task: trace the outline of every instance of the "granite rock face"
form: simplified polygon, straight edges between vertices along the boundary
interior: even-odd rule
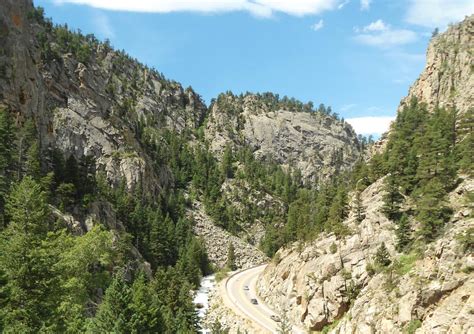
[[[474,59],[472,54],[474,47],[474,15],[470,15],[461,22],[451,26],[444,32],[432,38],[427,48],[425,69],[410,88],[406,97],[402,99],[398,108],[399,112],[408,105],[412,98],[416,98],[427,105],[429,111],[433,111],[437,106],[450,108],[455,107],[460,116],[473,108],[474,94]],[[370,149],[368,157],[381,152],[385,149],[389,136],[390,130]]]
[[[112,50],[107,44],[96,43],[87,61],[81,62],[78,56],[67,52],[58,52],[58,57],[45,57],[46,44],[51,50],[59,49],[48,27],[34,18],[31,0],[5,0],[0,3],[0,43],[2,50],[0,57],[0,105],[16,116],[16,121],[20,124],[28,117],[33,117],[39,133],[42,154],[47,155],[52,149],[57,149],[67,157],[72,155],[78,160],[85,156],[95,157],[97,170],[104,172],[112,185],[124,180],[129,188],[134,188],[138,183],[151,193],[156,193],[162,185],[167,183],[166,172],[156,175],[140,140],[139,129],[146,125],[159,129],[169,128],[179,131],[197,128],[205,117],[207,108],[198,95],[191,89],[183,89],[178,83],[165,79],[162,75],[120,52]]]
[[[220,95],[216,102],[211,105],[205,133],[206,138],[209,142],[211,150],[219,155],[224,151],[225,146],[229,144],[238,148],[246,145],[250,147],[257,158],[264,159],[271,159],[285,167],[298,168],[301,172],[304,180],[311,181],[331,176],[338,170],[350,169],[361,153],[357,136],[350,125],[333,117],[315,112],[308,112],[284,110],[279,109],[256,94],[248,94],[244,96],[235,96],[231,94]]]
[[[308,245],[295,245],[280,250],[258,281],[259,295],[278,312],[286,312],[294,324],[313,330],[319,330],[338,321],[331,332],[336,333],[401,333],[411,326],[419,326],[417,333],[467,333],[474,325],[472,314],[474,307],[474,300],[472,295],[474,259],[472,253],[465,253],[458,237],[473,227],[472,207],[459,199],[474,190],[474,180],[466,179],[450,195],[451,206],[455,209],[455,213],[444,235],[420,254],[405,255],[397,253],[394,247],[396,226],[381,213],[382,199],[382,179],[367,188],[361,195],[367,216],[359,225],[352,214],[345,223],[351,230],[351,235],[339,240],[333,235],[324,235]],[[370,268],[374,266],[374,255],[383,241],[386,245],[393,261],[401,263],[393,272],[375,272]]]
[[[365,219],[358,225],[352,211],[345,223],[351,232],[348,236],[338,239],[332,234],[324,234],[309,244],[295,244],[280,250],[258,281],[259,293],[266,302],[281,312],[286,312],[292,321],[311,330],[321,330],[328,325],[331,333],[471,333],[474,327],[473,267],[474,261],[472,250],[466,247],[461,240],[472,233],[474,223],[472,202],[466,194],[474,192],[474,180],[470,176],[462,175],[463,180],[449,195],[449,204],[454,213],[441,236],[436,241],[409,254],[397,253],[395,246],[397,225],[382,214],[383,178],[378,180],[363,191],[361,196],[366,213]],[[473,107],[474,93],[473,56],[474,16],[470,16],[460,23],[449,27],[447,31],[433,38],[428,49],[426,68],[410,90],[408,96],[400,103],[400,109],[415,96],[431,110],[438,106],[456,108],[461,115]],[[394,265],[392,270],[374,270],[374,255],[382,243],[386,245]],[[370,155],[384,152],[388,134],[374,146]],[[413,209],[409,200],[405,209]]]
[[[432,38],[427,51],[425,68],[420,76],[411,87],[407,96],[402,102],[400,108],[409,102],[412,97],[416,97],[420,101],[426,103],[430,109],[440,106],[445,107],[455,107],[461,114],[473,107],[474,95],[474,59],[472,54],[474,47],[474,15],[471,15],[463,21],[457,24],[450,26],[447,31]]]

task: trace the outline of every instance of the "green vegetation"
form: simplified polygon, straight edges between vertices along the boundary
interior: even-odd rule
[[[411,242],[412,244],[412,239],[411,235],[412,233],[408,216],[404,213],[401,217],[399,221],[397,223],[397,228],[396,232],[397,242],[396,247],[398,251],[404,251],[410,248]]]
[[[2,224],[0,235],[0,328],[22,333],[47,332],[158,332],[162,333],[193,332],[197,330],[197,319],[189,291],[197,286],[202,275],[211,272],[204,245],[192,235],[192,223],[186,219],[183,189],[174,184],[170,185],[165,195],[156,200],[139,188],[132,192],[126,191],[124,185],[110,189],[103,176],[95,174],[95,161],[89,157],[77,158],[73,156],[64,157],[59,151],[53,149],[40,153],[34,123],[28,120],[19,128],[13,126],[9,112],[0,110],[0,135],[3,139],[0,145],[1,191],[0,196]],[[64,223],[54,218],[49,205],[55,206],[64,212],[86,215],[92,204],[99,206],[110,205],[110,209],[124,225],[125,231],[111,230],[98,220],[89,232],[81,236],[74,236]],[[144,258],[151,266],[151,271],[140,271],[141,265],[133,254],[134,248],[138,249]],[[159,162],[169,151],[153,152]],[[49,164],[42,164],[39,158],[49,154]],[[171,166],[176,172],[179,176],[179,166]],[[155,168],[163,168],[163,164],[157,164]],[[102,298],[100,291],[106,291]]]
[[[390,255],[387,248],[386,247],[385,243],[382,243],[378,249],[374,257],[374,263],[382,267],[386,267],[390,265],[391,263]]]
[[[365,213],[361,198],[361,193],[360,191],[356,191],[355,200],[355,205],[356,219],[359,223],[363,221],[365,217]]]
[[[398,275],[402,276],[406,274],[413,268],[414,264],[420,257],[420,255],[415,252],[411,252],[410,254],[405,254],[401,255],[398,259],[394,261],[394,267],[395,271]]]
[[[281,312],[280,317],[280,321],[278,324],[277,333],[280,334],[290,334],[292,331],[292,326],[288,317],[288,315],[286,309],[285,309]]]
[[[401,251],[409,251],[413,238],[419,236],[426,242],[433,241],[443,230],[444,224],[450,219],[451,211],[447,204],[446,195],[457,185],[457,172],[471,173],[473,169],[471,148],[467,148],[472,142],[473,133],[472,124],[472,111],[467,112],[461,119],[454,110],[437,109],[432,113],[428,113],[425,105],[413,99],[398,115],[390,135],[386,150],[380,160],[381,169],[391,174],[385,179],[384,211],[388,217],[397,222],[397,249]],[[415,212],[402,212],[401,206],[407,201],[414,203]],[[412,228],[410,223],[412,219],[420,223],[422,227],[412,235]]]
[[[325,231],[341,238],[351,233],[343,221],[349,216],[349,194],[355,194],[355,217],[361,223],[365,215],[360,192],[386,174],[383,212],[396,223],[397,249],[408,254],[391,260],[385,244],[381,244],[367,270],[372,275],[382,270],[390,274],[390,286],[394,286],[397,277],[409,272],[417,258],[411,249],[414,244],[432,242],[440,235],[451,214],[446,195],[458,184],[458,173],[473,175],[473,110],[459,118],[454,110],[438,109],[429,114],[425,106],[413,100],[398,114],[384,153],[373,156],[370,162],[358,161],[351,172],[340,171],[342,151],[335,151],[332,159],[338,173],[330,179],[304,184],[300,170],[282,167],[270,157],[256,160],[251,147],[227,145],[219,162],[210,151],[201,130],[176,132],[162,127],[165,111],[159,115],[137,115],[136,108],[149,69],[137,63],[123,52],[111,52],[112,67],[103,93],[115,98],[118,87],[122,93],[108,116],[113,124],[120,118],[132,130],[126,133],[126,147],[111,156],[116,159],[139,157],[130,142],[134,137],[147,155],[156,175],[160,175],[160,193],[152,193],[148,184],[139,184],[128,190],[124,182],[111,186],[105,176],[98,172],[93,157],[66,154],[39,141],[34,119],[18,120],[15,126],[9,111],[0,106],[0,330],[22,333],[55,332],[193,333],[199,330],[190,292],[211,269],[203,242],[193,235],[193,223],[187,215],[191,199],[201,200],[207,213],[217,225],[235,234],[246,233],[248,227],[258,222],[264,225],[265,234],[259,247],[277,263],[281,260],[275,253],[282,246],[295,241],[302,245]],[[67,54],[87,66],[111,50],[109,42],[101,43],[93,36],[70,31],[67,26],[54,26],[38,8],[29,15],[29,21],[39,24],[37,40],[43,64],[62,63]],[[310,113],[316,117],[330,117],[343,124],[328,106],[306,103],[269,93],[255,95],[254,103],[264,110],[285,110]],[[108,213],[100,216],[87,233],[79,236],[59,218],[56,210],[82,220],[95,209]],[[242,109],[227,101],[230,96],[241,101],[251,95],[235,96],[229,91],[213,101],[222,111],[240,116]],[[216,275],[217,280],[236,268],[234,246],[229,244],[226,269]],[[473,250],[472,228],[458,237],[460,247],[465,253]],[[360,291],[347,272],[345,297],[351,302]],[[165,89],[180,89],[180,85],[151,70]],[[230,183],[240,190],[238,204],[222,189]],[[414,321],[407,326],[407,332],[412,333],[422,323]],[[273,198],[277,204],[256,206],[267,197]],[[362,137],[359,144],[364,148],[373,141]],[[243,127],[244,118],[238,117],[237,131]],[[329,249],[333,255],[338,250],[334,242]],[[108,226],[109,215],[118,228]],[[281,332],[287,331],[283,317]],[[131,71],[123,73],[126,63]],[[216,333],[227,330],[216,327]]]
[[[324,327],[321,332],[321,334],[328,334],[332,329],[336,328],[339,323],[341,319],[338,319],[333,322],[332,323],[325,326]]]
[[[338,121],[339,117],[337,113],[333,112],[331,106],[326,106],[322,103],[316,108],[313,102],[310,101],[306,103],[299,101],[294,98],[290,98],[286,96],[281,97],[277,94],[269,92],[253,94],[251,93],[241,94],[237,96],[230,91],[228,91],[219,95],[216,99],[212,101],[212,104],[216,103],[220,109],[232,114],[239,114],[243,110],[239,108],[236,108],[228,102],[229,98],[236,99],[239,105],[243,105],[243,100],[247,97],[252,96],[256,97],[252,101],[255,107],[260,109],[273,111],[284,110],[295,112],[305,112],[329,116]],[[371,142],[373,140],[369,138],[365,143]],[[345,120],[341,119],[342,123]]]
[[[235,251],[233,243],[230,242],[229,244],[227,258],[227,262],[226,267],[231,271],[233,271],[237,269],[237,267],[235,261]]]
[[[463,233],[459,234],[456,238],[460,245],[461,250],[466,253],[472,252],[474,249],[474,227],[472,227]]]
[[[411,320],[405,327],[403,332],[407,334],[414,334],[418,328],[420,328],[422,324],[421,320],[417,319],[413,320]]]

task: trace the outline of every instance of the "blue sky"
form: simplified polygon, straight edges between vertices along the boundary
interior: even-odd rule
[[[474,2],[467,0],[64,0],[36,0],[35,4],[45,8],[46,15],[56,23],[67,23],[71,28],[94,34],[101,39],[109,38],[114,47],[124,50],[134,57],[186,86],[190,85],[208,102],[222,92],[231,90],[235,93],[269,91],[307,101],[329,105],[337,112],[352,123],[359,134],[378,134],[386,130],[389,122],[395,114],[398,103],[424,67],[425,51],[433,29],[438,26],[442,31],[449,22],[456,22],[474,11]]]

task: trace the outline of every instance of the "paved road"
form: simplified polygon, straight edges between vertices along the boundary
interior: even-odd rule
[[[279,324],[270,318],[273,315],[277,314],[262,302],[256,294],[256,282],[259,274],[265,269],[266,265],[262,265],[260,266],[242,271],[234,275],[227,280],[225,288],[225,292],[233,307],[237,309],[238,313],[243,314],[256,325],[265,333],[277,333]],[[297,328],[293,328],[293,333],[303,333],[305,332]],[[258,300],[258,305],[253,305],[250,300],[254,298]],[[248,291],[243,289],[246,286],[250,287]]]

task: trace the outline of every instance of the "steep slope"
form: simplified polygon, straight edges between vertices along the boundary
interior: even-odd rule
[[[49,20],[45,20],[39,12],[33,9],[31,0],[8,0],[0,2],[0,42],[2,49],[0,60],[0,102],[12,113],[16,114],[16,121],[20,124],[28,117],[34,118],[39,134],[42,154],[47,155],[54,149],[59,149],[66,157],[72,155],[78,160],[85,156],[95,157],[97,169],[105,172],[110,182],[117,184],[124,178],[129,189],[139,184],[155,194],[159,187],[168,183],[166,170],[159,176],[151,167],[152,163],[138,137],[147,128],[157,129],[168,127],[180,131],[198,127],[206,114],[206,107],[192,89],[183,89],[178,83],[167,80],[157,72],[142,65],[121,52],[112,50],[108,44],[99,43],[93,36],[81,36],[72,34],[62,27],[54,28]]]
[[[426,103],[432,110],[435,106],[448,107],[454,107],[462,114],[472,107],[472,102],[474,99],[474,60],[473,56],[474,40],[474,14],[464,19],[461,24],[451,25],[446,32],[433,37],[428,47],[426,58],[426,64],[425,68],[420,76],[411,87],[408,96],[401,102],[401,108],[405,105],[415,96],[419,101]]]
[[[193,151],[187,146],[205,116],[207,109],[193,89],[186,89],[121,52],[114,51],[108,43],[99,42],[93,35],[83,36],[45,19],[41,8],[34,8],[30,0],[6,0],[0,2],[0,189],[0,331],[24,333],[49,332],[152,332],[156,333],[197,332],[198,328],[191,291],[199,285],[200,278],[211,271],[204,244],[193,233],[193,224],[186,215],[187,202],[184,193],[192,175]]]
[[[277,96],[270,93],[266,93],[262,95],[248,94],[239,97],[232,94],[221,94],[211,106],[209,117],[206,124],[205,135],[211,146],[211,150],[220,155],[228,143],[236,147],[249,146],[257,158],[273,160],[285,167],[298,168],[301,172],[304,180],[313,182],[319,178],[325,179],[339,171],[350,169],[361,154],[361,148],[356,135],[350,125],[325,112],[315,112],[310,104],[304,105],[295,101],[281,99]]]
[[[355,189],[351,194],[350,213],[343,223],[348,230],[347,235],[338,236],[331,233],[322,233],[314,240],[306,243],[301,241],[280,249],[258,282],[260,296],[274,308],[288,315],[292,322],[313,330],[337,333],[469,333],[474,327],[472,313],[474,302],[472,294],[474,260],[472,255],[474,222],[473,213],[473,197],[474,189],[472,155],[472,115],[474,82],[472,78],[473,20],[472,15],[433,39],[428,50],[426,68],[401,104],[397,119],[380,150],[385,153],[369,161],[366,172],[353,174],[357,181]],[[449,112],[435,110],[435,106],[458,109],[458,117]],[[359,180],[363,184],[370,181],[357,196]],[[439,143],[440,137],[445,139],[443,149]]]
[[[421,334],[441,330],[458,333],[465,332],[474,325],[473,321],[468,312],[474,305],[471,293],[474,280],[471,272],[474,259],[471,254],[465,254],[458,236],[474,226],[471,209],[464,201],[466,193],[474,191],[474,182],[470,180],[462,183],[449,197],[456,210],[446,235],[428,248],[423,254],[402,255],[395,250],[396,238],[394,231],[395,225],[381,213],[383,192],[381,179],[367,188],[361,195],[366,217],[359,225],[353,213],[345,223],[351,230],[350,236],[338,240],[334,235],[324,235],[304,247],[296,244],[277,253],[274,261],[267,268],[258,283],[260,296],[277,310],[287,313],[293,323],[302,325],[313,330],[321,330],[328,325],[340,321],[334,328],[334,333],[397,333],[409,327],[411,322],[423,322]],[[373,271],[375,255],[382,242],[386,245],[393,260],[400,262],[391,273]]]

